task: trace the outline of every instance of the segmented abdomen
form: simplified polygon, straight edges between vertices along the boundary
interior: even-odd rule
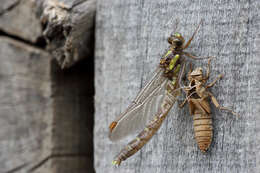
[[[193,114],[194,126],[194,130],[195,138],[199,147],[202,152],[206,152],[210,146],[211,142],[212,142],[213,130],[212,123],[212,119],[210,114],[197,112],[195,110],[194,116]]]
[[[151,138],[157,131],[160,127],[163,121],[166,117],[169,111],[175,102],[176,100],[176,96],[177,96],[179,92],[176,92],[176,93],[172,95],[167,92],[169,91],[165,91],[168,93],[165,96],[165,97],[161,106],[161,108],[158,113],[154,117],[148,124],[144,130],[139,133],[137,137],[129,143],[127,145],[125,148],[123,148],[115,158],[115,159],[112,163],[115,165],[120,165],[120,163],[128,158],[134,154],[142,148]],[[174,95],[175,97],[172,96]]]
[[[161,125],[166,116],[166,114],[162,114],[162,116],[158,115],[153,118],[155,119],[151,121],[146,127],[135,139],[128,143],[126,147],[121,150],[117,156],[116,156],[114,161],[113,162],[114,165],[120,165],[120,163],[128,158],[134,154],[142,148],[151,138],[154,135]]]

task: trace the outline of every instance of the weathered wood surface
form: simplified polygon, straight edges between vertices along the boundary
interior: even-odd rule
[[[44,36],[47,40],[48,44],[48,48],[52,53],[62,68],[69,68],[77,62],[92,55],[94,46],[94,26],[96,6],[96,0],[46,0],[43,4],[43,13],[41,17],[44,27],[43,32]]]
[[[97,6],[95,62],[95,112],[95,168],[97,173],[105,172],[144,173],[190,172],[195,173],[199,172],[216,173],[224,172],[235,173],[259,173],[259,167],[259,135],[260,131],[259,124],[255,122],[259,116],[259,91],[260,62],[259,45],[259,26],[260,22],[259,11],[260,5],[258,0],[246,1],[232,1],[216,0],[208,2],[202,0],[198,1],[160,1],[156,0],[144,1],[113,1],[99,0]],[[192,118],[189,114],[186,106],[182,111],[175,105],[159,131],[147,145],[139,152],[126,161],[118,168],[113,167],[111,163],[114,157],[129,139],[114,143],[107,138],[108,127],[112,120],[130,104],[140,89],[145,83],[159,62],[160,56],[168,46],[166,39],[173,30],[176,18],[180,20],[178,29],[186,38],[190,37],[200,20],[205,19],[189,50],[193,54],[206,56],[210,55],[217,57],[212,63],[211,80],[221,73],[225,74],[224,78],[211,90],[216,96],[221,104],[230,107],[240,114],[239,118],[225,112],[218,110],[212,106],[214,136],[210,151],[206,154],[202,154],[199,150],[193,137]],[[206,67],[206,61],[192,61],[197,66]]]
[[[11,35],[14,35],[28,41],[35,42],[42,36],[42,26],[40,20],[39,21],[40,15],[39,11],[40,4],[40,2],[37,6],[34,0],[1,0],[0,9],[0,30],[2,30]],[[37,0],[37,1],[41,2],[39,1],[41,0]]]
[[[0,95],[1,99],[0,104],[0,121],[1,125],[0,140],[0,168],[1,172],[7,172],[21,166],[20,171],[33,164],[32,162],[41,158],[45,155],[49,155],[51,151],[47,149],[50,145],[51,135],[52,114],[53,109],[52,108],[50,70],[50,62],[49,55],[43,51],[4,37],[0,37]]]
[[[256,131],[255,129],[256,135],[256,145],[257,143],[256,148],[256,170],[260,170],[260,144],[259,146],[260,142],[260,135],[259,130],[260,132],[260,125],[259,127],[260,121],[260,116],[257,116],[256,117]],[[259,84],[259,81],[257,83],[258,87],[256,91],[256,96],[254,97],[258,98],[258,99],[255,105],[256,113],[258,115],[259,115],[260,111],[260,100],[259,102],[260,94],[260,88],[258,84]],[[258,29],[258,32],[256,34],[256,39],[255,46],[258,47],[257,54],[259,58],[260,53],[259,49],[260,41],[260,32]],[[258,75],[259,76],[260,70],[259,66],[256,73],[256,75]],[[260,61],[259,60],[257,61],[256,62],[256,63]],[[259,78],[257,79],[258,81],[260,77],[258,77]]]
[[[69,68],[81,60],[89,57],[93,54],[94,44],[94,28],[96,4],[96,0],[2,0],[0,6],[0,31],[3,31],[11,35],[21,38],[30,42],[40,44],[43,38],[47,40],[47,49],[51,52],[62,68]]]
[[[0,172],[26,172],[49,173],[94,172],[93,167],[93,148],[92,139],[93,117],[93,63],[90,61],[85,61],[71,69],[66,71],[61,71],[57,64],[51,61],[51,56],[45,51],[5,37],[0,37],[0,94],[1,98],[0,105],[0,122],[1,126],[0,139]]]
[[[28,172],[49,173],[94,172],[93,165],[93,136],[92,132],[93,126],[93,100],[94,88],[93,83],[94,71],[93,67],[94,25],[95,1],[91,0],[86,1],[80,0],[69,1],[63,0],[3,0],[0,4],[0,35],[6,35],[0,38],[0,119],[1,128],[0,137],[0,172]],[[81,63],[69,69],[62,71],[58,65],[52,59],[54,58],[46,51],[41,49],[46,48],[42,37],[47,37],[49,50],[56,48],[60,53],[57,59],[66,54],[65,59],[58,61],[62,67],[70,67],[82,58]],[[70,27],[70,32],[63,35],[66,27]],[[54,51],[53,55],[58,55]],[[54,30],[58,28],[62,30]]]

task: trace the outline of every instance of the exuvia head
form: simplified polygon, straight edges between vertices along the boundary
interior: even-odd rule
[[[201,67],[199,67],[197,68],[190,73],[190,75],[193,79],[202,80],[203,76],[203,71]]]
[[[196,69],[192,71],[190,75],[193,76],[198,76],[203,74],[203,71],[201,67],[200,67],[196,68]]]
[[[177,32],[175,33],[168,38],[168,43],[175,47],[175,48],[179,48],[182,47],[182,46],[185,41],[181,34]]]

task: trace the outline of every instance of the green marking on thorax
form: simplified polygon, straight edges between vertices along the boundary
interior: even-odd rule
[[[176,54],[173,59],[171,59],[169,66],[169,70],[172,70],[174,68],[177,61],[180,57],[180,55],[178,54]]]
[[[179,63],[176,68],[173,73],[174,73],[174,75],[178,74],[180,70],[181,66]]]
[[[169,50],[164,56],[164,58],[167,57],[171,52],[172,54],[172,50]]]
[[[173,72],[174,76],[172,79],[172,84],[175,85],[177,80],[176,74],[177,75],[179,73],[181,66],[179,63]]]

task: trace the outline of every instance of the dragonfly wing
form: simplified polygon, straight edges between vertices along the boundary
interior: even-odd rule
[[[143,129],[146,124],[158,111],[163,101],[163,99],[165,95],[166,87],[168,80],[168,79],[163,76],[163,71],[164,70],[161,69],[157,70],[151,81],[140,91],[133,103],[129,106],[125,112],[120,115],[118,119],[114,121],[114,126],[109,130],[111,130],[109,136],[112,141],[118,140],[129,135],[129,134],[133,134],[142,129]]]
[[[159,67],[158,69],[157,67],[157,69],[152,77],[152,78],[144,87],[138,94],[134,101],[134,102],[138,104],[139,103],[143,102],[151,92],[162,84],[166,79],[163,75],[164,71],[164,69]]]

